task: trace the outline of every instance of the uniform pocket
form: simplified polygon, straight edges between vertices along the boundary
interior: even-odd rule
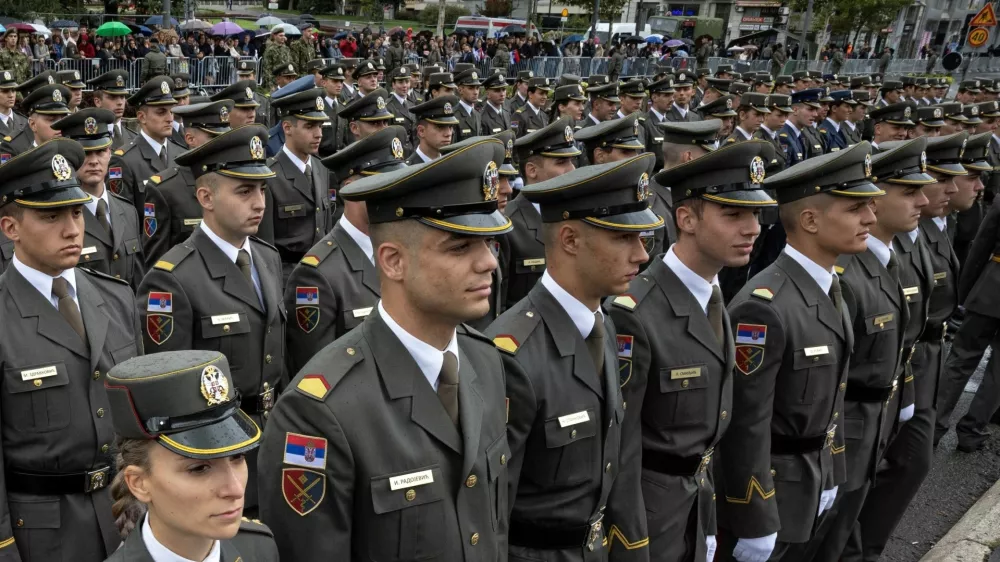
[[[241,368],[246,358],[246,353],[236,353],[243,350],[238,345],[246,338],[236,337],[250,333],[251,327],[246,313],[238,312],[201,317],[201,337],[206,340],[207,348],[217,350],[228,358],[231,369],[235,370]]]
[[[17,430],[45,432],[63,429],[69,425],[70,417],[69,377],[65,364],[61,362],[28,365],[20,367],[9,367],[5,369],[4,378],[5,391],[2,398],[3,416],[4,424]]]
[[[839,375],[836,371],[836,356],[834,348],[829,345],[818,345],[803,348],[794,351],[793,372],[790,383],[788,388],[800,404],[813,404],[817,394],[824,392],[832,382],[827,384],[828,377],[833,377],[839,380]]]
[[[661,369],[659,375],[659,381],[660,391],[663,395],[663,403],[662,416],[655,416],[664,421],[669,426],[698,425],[704,417],[708,377],[705,364],[692,364],[675,366]]]
[[[593,473],[595,460],[600,460],[600,454],[595,455],[594,437],[598,434],[598,420],[593,409],[587,409],[558,416],[545,421],[545,437],[546,447],[550,450],[546,456],[550,463],[546,468],[553,485],[566,486],[588,481]]]
[[[21,501],[8,498],[8,504],[10,512],[10,521],[15,541],[14,547],[30,560],[60,560],[62,556],[62,538],[63,534],[60,530],[61,519],[60,502],[58,498],[33,501]]]
[[[506,466],[510,459],[510,451],[506,434],[503,434],[492,444],[486,449],[488,478],[489,482],[490,503],[492,514],[491,520],[494,531],[499,531],[499,522],[506,518],[507,508],[507,499],[508,479]]]
[[[372,507],[376,517],[369,527],[369,554],[375,562],[397,562],[429,559],[440,555],[443,550],[444,501],[447,497],[441,469],[437,464],[398,473],[371,478]]]

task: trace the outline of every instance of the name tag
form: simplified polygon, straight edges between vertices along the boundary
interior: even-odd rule
[[[358,318],[365,317],[369,315],[373,309],[373,307],[369,307],[363,308],[353,310],[352,313],[354,318]]]
[[[471,133],[471,129],[463,129],[460,131],[464,134],[468,134]]]
[[[88,247],[84,247],[81,251],[81,255],[86,255],[93,254],[97,252],[97,250],[96,246],[90,246]]]
[[[663,137],[654,137],[653,140],[654,142],[658,142],[658,143],[663,141]]]
[[[238,323],[240,319],[238,312],[233,314],[216,315],[211,317],[211,321],[213,325],[233,323]]]
[[[823,355],[828,354],[829,352],[828,346],[821,346],[809,347],[804,349],[804,353],[806,357],[811,357]]]
[[[405,121],[405,119],[401,117],[397,117],[399,118],[395,118],[395,120],[397,123],[401,123]]]
[[[283,210],[287,212],[294,212],[302,210],[303,206],[303,205],[299,204],[297,205],[291,205],[283,207]]]
[[[934,273],[934,280],[941,280],[946,279],[947,275],[947,272],[936,272],[938,273]]]
[[[523,260],[523,266],[538,266],[545,265],[545,258],[538,258],[534,259],[527,259]]]
[[[670,376],[671,380],[694,378],[701,376],[701,366],[697,367],[694,367],[678,369],[671,369]]]
[[[893,321],[894,316],[893,312],[888,314],[878,316],[873,319],[873,324],[882,326],[885,323]]]
[[[501,131],[503,129],[499,128],[493,128],[492,131],[493,133],[497,133]]]
[[[190,218],[188,219],[184,219],[183,224],[185,226],[198,226],[202,222],[202,218]]]
[[[903,292],[904,296],[908,296],[915,295],[919,294],[919,289],[918,285],[913,287],[905,287],[903,288]]]
[[[30,381],[57,375],[57,366],[49,366],[21,371],[22,381]]]
[[[390,489],[394,491],[404,488],[410,488],[430,484],[434,482],[433,474],[431,470],[422,471],[390,478]]]
[[[586,422],[590,420],[587,410],[559,417],[558,419],[560,426],[564,428],[570,426]]]

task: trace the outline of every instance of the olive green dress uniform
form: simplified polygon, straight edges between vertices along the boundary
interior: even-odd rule
[[[544,112],[544,108],[534,108],[528,100],[522,106],[512,110],[512,121],[511,126],[515,131],[518,138],[520,138],[545,128],[549,123],[548,115]],[[543,90],[551,94],[554,90],[551,84],[551,80],[547,78],[531,78],[529,81],[529,92],[534,89]]]
[[[172,96],[177,100],[191,97],[191,92],[189,88],[190,75],[186,73],[176,73],[169,76],[172,81]],[[181,114],[175,114],[172,129],[171,140],[186,149],[190,148],[187,143],[184,137],[184,131],[186,124]]]
[[[22,129],[28,126],[27,118],[16,111],[12,111],[9,120],[6,122],[0,120],[0,136],[12,136]],[[0,88],[9,89],[17,89],[17,84],[13,72],[9,70],[0,70]]]
[[[669,562],[706,560],[706,537],[716,535],[714,478],[710,465],[714,450],[728,426],[732,409],[732,380],[735,363],[734,336],[717,283],[714,287],[719,296],[717,303],[707,295],[704,306],[666,257],[656,256],[643,274],[632,281],[626,294],[610,298],[605,304],[617,328],[618,365],[623,397],[631,416],[626,416],[626,425],[635,424],[642,433],[641,452],[643,494],[650,540],[649,560]],[[751,142],[738,147],[730,147],[656,175],[658,183],[668,183],[683,193],[697,198],[726,197],[726,205],[761,207],[772,201],[760,187],[764,169],[760,150],[771,151],[764,142]],[[718,312],[720,333],[716,334],[709,315]],[[725,185],[721,191],[707,184]]]
[[[529,70],[524,71],[519,71],[515,82],[513,86],[511,95],[506,98],[505,103],[506,109],[512,114],[522,107],[527,103],[527,97],[522,98],[518,91],[518,86],[521,82],[528,83],[534,76],[533,71]]]
[[[503,368],[499,354],[488,338],[461,324],[449,348],[457,357],[458,395],[456,420],[450,417],[427,372],[422,369],[390,323],[388,314],[380,306],[358,327],[324,348],[304,367],[272,412],[261,451],[263,517],[273,529],[284,560],[342,559],[361,562],[370,560],[507,561],[508,483],[514,458],[508,445]],[[372,224],[406,219],[465,236],[492,236],[510,229],[510,221],[497,211],[495,175],[483,173],[503,155],[500,141],[488,139],[418,168],[407,168],[357,180],[340,191],[345,199],[366,201]],[[423,217],[441,208],[447,218]],[[410,209],[397,218],[396,209]]]
[[[660,127],[661,123],[665,122],[665,117],[661,120],[657,113],[651,108],[642,114],[643,120],[640,122],[644,128],[644,135],[646,150],[653,153],[656,159],[654,171],[658,171],[662,169],[664,164],[662,145],[663,139],[663,133]],[[674,93],[674,83],[671,75],[649,84],[647,90],[651,96],[656,93]]]
[[[410,139],[415,136],[416,122],[416,118],[410,111],[416,104],[404,96],[402,102],[394,92],[390,92],[387,97],[386,108],[393,116],[392,123],[403,129],[406,133],[403,143],[404,154],[408,155],[412,154],[415,148]],[[398,74],[397,78],[409,78],[409,71],[405,66],[395,69],[394,74]]]
[[[481,121],[479,112],[473,107],[468,107],[461,101],[455,106],[455,115],[459,122],[458,126],[455,128],[456,134],[451,142],[456,143],[472,137],[479,136],[481,127]],[[456,86],[470,86],[481,87],[482,84],[479,79],[479,74],[477,69],[471,69],[455,74],[454,79]]]
[[[226,357],[218,352],[195,350],[158,353],[120,363],[109,372],[105,383],[115,422],[115,431],[121,438],[151,440],[175,454],[192,459],[221,459],[250,452],[258,446],[262,431],[239,407],[238,396]],[[277,562],[279,558],[272,531],[259,521],[243,517],[235,537],[219,541],[219,562]],[[106,562],[157,562],[149,551],[144,533],[150,518],[146,514]],[[160,432],[149,429],[154,420],[169,429]],[[187,422],[179,430],[170,426],[175,417]],[[197,415],[196,422],[190,420],[191,415]],[[159,547],[169,549],[160,542]]]
[[[676,103],[672,104],[665,116],[665,120],[669,122],[690,122],[702,120],[702,116],[695,110],[697,106],[692,99],[686,111],[682,110]],[[693,88],[694,82],[694,77],[691,73],[681,72],[676,77],[673,84],[674,88],[688,86]]]
[[[506,104],[502,104],[499,111],[488,102],[484,102],[482,111],[480,113],[480,127],[479,134],[487,136],[497,134],[511,129],[512,117],[511,112],[506,108]],[[493,74],[483,80],[483,90],[498,89],[506,89],[505,77],[501,74]]]
[[[295,324],[288,327],[286,337],[289,371],[297,372],[324,347],[361,324],[373,310],[380,296],[379,278],[371,257],[359,245],[345,227],[349,220],[342,216],[331,232],[310,249],[291,273],[285,285],[284,296],[286,310],[295,311]],[[395,127],[388,127],[353,144],[334,155],[323,160],[323,164],[337,177],[367,176],[402,169],[402,145]]]
[[[526,298],[513,305],[490,326],[487,333],[503,353],[509,410],[508,431],[512,456],[510,492],[513,503],[510,528],[510,560],[592,561],[615,560],[649,560],[648,537],[640,483],[640,431],[638,423],[627,423],[614,344],[616,331],[612,320],[599,310],[594,313],[594,325],[586,339],[548,283],[557,286],[556,280],[548,278],[535,285]],[[663,220],[652,213],[648,203],[648,179],[655,157],[647,153],[622,161],[586,167],[540,183],[523,187],[520,197],[539,203],[544,222],[579,219],[595,227],[627,232],[663,227]]]
[[[716,475],[719,515],[721,560],[731,560],[736,537],[760,537],[777,533],[777,542],[770,559],[777,560],[808,543],[822,519],[818,513],[821,495],[847,481],[842,410],[855,334],[845,304],[837,295],[838,279],[832,271],[831,297],[793,256],[795,249],[789,245],[770,266],[751,279],[729,303],[730,321],[736,325],[737,364],[731,425],[716,451]],[[763,187],[775,190],[779,203],[792,202],[821,191],[844,197],[869,197],[881,191],[871,183],[870,145],[865,143],[797,165],[766,179]]]
[[[49,84],[38,87],[25,96],[21,103],[22,110],[29,116],[36,113],[42,115],[59,117],[71,114],[67,106],[71,91],[63,85]],[[36,140],[30,127],[24,127],[10,136],[4,136],[0,142],[0,164],[30,149],[36,145]],[[19,91],[24,92],[23,86]]]
[[[277,249],[255,237],[248,237],[252,264],[259,280],[259,294],[230,257],[210,238],[201,224],[185,242],[166,252],[147,274],[137,292],[135,304],[145,328],[143,339],[149,351],[204,349],[220,351],[228,358],[234,379],[242,397],[242,408],[260,424],[272,405],[277,392],[283,390],[288,379],[285,367],[284,334],[287,313],[282,300],[281,263]],[[199,176],[203,165],[220,174],[264,179],[273,173],[264,164],[263,147],[268,134],[262,126],[253,124],[223,134],[182,156],[179,161]],[[246,506],[253,509],[257,504],[256,460],[252,452],[248,457],[249,473]]]
[[[131,304],[133,297],[127,283],[81,267],[63,272],[62,279],[72,275],[77,312],[83,320],[83,338],[53,303],[51,295],[43,295],[23,273],[22,266],[13,265],[0,278],[0,313],[4,320],[0,328],[0,359],[5,375],[3,390],[3,442],[1,452],[5,474],[0,494],[3,516],[0,526],[0,560],[60,562],[102,559],[115,549],[120,541],[111,511],[111,499],[107,487],[115,470],[111,450],[115,436],[102,379],[111,367],[142,352],[142,342],[137,333],[139,320]],[[5,196],[25,208],[82,205],[91,198],[79,188],[74,171],[83,164],[84,152],[76,142],[56,138],[15,158],[0,168],[0,185]],[[33,269],[31,277],[48,277]]]
[[[128,73],[121,70],[111,70],[86,82],[94,91],[94,96],[98,96],[102,93],[127,96],[129,92],[126,86],[128,78]],[[112,136],[112,150],[118,149],[131,143],[136,133],[124,126],[123,121],[118,119],[111,130]]]

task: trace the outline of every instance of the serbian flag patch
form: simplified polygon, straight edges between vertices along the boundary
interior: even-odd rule
[[[286,436],[285,449],[283,462],[287,464],[319,469],[325,468],[326,460],[327,440],[324,438],[288,432]]]
[[[147,312],[166,313],[172,313],[172,293],[168,292],[150,292],[148,297],[147,308]]]
[[[765,345],[766,339],[767,325],[746,324],[740,323],[737,326],[735,341],[735,345],[756,345],[761,346]]]
[[[628,335],[617,335],[617,354],[619,358],[632,358],[634,336]]]
[[[303,305],[318,305],[318,287],[305,287],[299,286],[296,290],[296,305],[300,306]]]
[[[110,167],[108,172],[109,176],[109,179],[118,180],[122,179],[122,167]]]

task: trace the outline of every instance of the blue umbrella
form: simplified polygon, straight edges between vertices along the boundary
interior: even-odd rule
[[[141,34],[148,36],[151,36],[153,32],[152,31],[151,29],[143,25],[138,25],[140,26],[137,26]]]
[[[6,28],[2,25],[0,25],[0,33],[4,33],[6,32]]]
[[[659,44],[663,43],[663,39],[660,37],[655,35],[651,35],[646,38],[646,43],[651,44]]]
[[[79,28],[79,23],[72,20],[62,19],[52,21],[49,27],[52,28]]]
[[[338,40],[346,38],[348,36],[348,32],[344,31],[334,34],[333,38],[334,40]]]
[[[579,34],[574,34],[567,37],[562,41],[561,46],[564,47],[569,43],[580,42],[584,41],[584,36]]]
[[[148,18],[143,24],[147,26],[157,25],[162,27],[163,21],[162,15],[155,15]],[[170,19],[170,25],[174,26],[178,25],[178,21],[172,17]]]
[[[670,48],[674,48],[684,46],[685,44],[684,42],[678,39],[672,39],[666,42],[666,46]]]

